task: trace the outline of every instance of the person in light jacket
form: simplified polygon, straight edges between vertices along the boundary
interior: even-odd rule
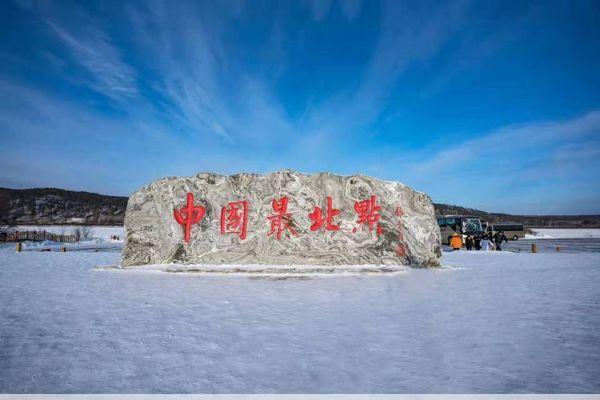
[[[482,250],[487,251],[492,250],[493,243],[492,242],[490,239],[489,235],[485,234],[484,234],[481,240],[481,246]]]

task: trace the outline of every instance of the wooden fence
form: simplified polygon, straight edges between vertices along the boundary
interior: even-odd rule
[[[56,234],[44,231],[18,231],[14,232],[0,232],[0,242],[9,242],[32,241],[47,241],[69,243],[75,243],[79,241],[79,237],[76,235],[72,235]]]

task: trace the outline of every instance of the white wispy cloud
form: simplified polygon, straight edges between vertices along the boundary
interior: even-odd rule
[[[278,85],[293,62],[287,49],[294,44],[288,26],[290,9],[282,7],[264,31],[270,32],[261,49],[250,55],[231,39],[234,28],[250,15],[250,2],[228,5],[186,1],[174,3],[160,0],[126,5],[120,21],[127,26],[127,48],[121,42],[108,21],[90,17],[82,3],[77,18],[63,18],[57,2],[41,8],[36,2],[27,5],[56,43],[61,43],[64,54],[51,47],[42,50],[54,59],[73,61],[87,76],[74,81],[109,98],[123,116],[106,116],[83,101],[79,104],[39,88],[0,82],[0,86],[8,95],[0,103],[5,108],[0,117],[0,126],[12,151],[4,151],[0,164],[6,172],[23,168],[31,183],[57,178],[77,186],[87,179],[77,171],[89,171],[100,180],[110,180],[115,170],[121,170],[119,190],[166,175],[186,175],[204,169],[227,173],[243,170],[261,172],[290,166],[307,172],[324,169],[342,173],[367,172],[386,178],[402,180],[447,201],[446,194],[472,190],[474,180],[489,197],[476,193],[470,197],[485,204],[494,204],[493,195],[528,184],[533,188],[573,175],[579,177],[592,173],[583,167],[584,162],[598,165],[600,110],[566,120],[512,125],[482,133],[468,132],[431,144],[401,152],[400,145],[377,149],[362,146],[365,137],[374,138],[378,133],[373,127],[385,112],[401,120],[408,106],[390,98],[411,68],[428,63],[454,40],[472,6],[467,1],[442,3],[437,6],[381,1],[374,44],[358,78],[313,97],[303,109],[291,115],[284,106]],[[366,5],[357,0],[300,3],[309,18],[306,26],[319,26],[340,11],[349,27]],[[85,156],[85,148],[74,144],[63,148],[46,141],[30,151],[19,143],[19,136],[42,142],[46,136],[68,143],[68,136],[82,138],[99,153],[121,155],[104,164]],[[469,51],[457,53],[485,58],[508,37],[501,35],[464,42]],[[434,94],[464,68],[464,64],[449,65],[437,82],[434,78],[422,92],[422,96]],[[76,170],[64,167],[51,177],[44,170],[27,168],[28,162],[35,159],[58,164],[66,153]],[[246,69],[247,56],[260,67]],[[130,168],[136,163],[144,166],[142,173]],[[7,172],[0,178],[16,180]]]
[[[229,142],[235,142],[238,127],[231,109],[232,89],[224,86],[228,84],[226,76],[229,69],[220,38],[221,28],[208,14],[202,12],[198,5],[191,2],[180,2],[176,8],[168,6],[166,2],[155,1],[142,7],[130,7],[128,11],[134,30],[134,36],[144,57],[155,60],[153,69],[156,73],[156,80],[151,87],[166,101],[170,119],[174,118],[191,133],[203,133],[210,132],[219,136]]]
[[[13,0],[15,5],[35,16],[31,20],[40,23],[45,27],[45,32],[64,46],[70,59],[88,74],[83,78],[64,77],[64,79],[89,88],[113,100],[127,100],[139,95],[137,71],[123,59],[123,55],[106,30],[89,14],[79,5],[69,5],[51,0],[44,1],[26,0]],[[67,62],[63,57],[48,50],[37,49],[44,57],[63,69]],[[62,19],[60,13],[65,10],[69,10],[71,18]]]
[[[328,135],[362,135],[366,127],[378,118],[386,108],[389,97],[399,80],[413,64],[420,62],[424,62],[433,57],[455,33],[464,21],[464,17],[470,5],[465,1],[451,2],[432,8],[422,6],[408,7],[393,1],[384,1],[381,5],[381,18],[378,39],[358,87],[354,89],[343,88],[335,95],[316,103],[307,115],[308,126],[314,128],[316,134],[326,131]],[[391,107],[395,112],[400,113],[403,105],[398,104]]]
[[[94,88],[101,93],[113,99],[136,96],[138,93],[136,72],[130,65],[123,61],[118,48],[114,46],[106,32],[96,27],[89,25],[75,33],[70,32],[67,28],[52,20],[45,18],[44,19],[50,29],[70,51],[75,61],[85,68],[92,76]]]
[[[551,147],[551,152],[543,151],[544,156],[551,154],[562,154],[563,159],[578,152],[568,153],[562,150],[566,146],[572,146],[583,139],[597,137],[600,133],[600,111],[594,110],[582,116],[564,121],[558,121],[531,123],[504,127],[470,140],[462,141],[458,144],[450,146],[419,163],[414,168],[416,172],[421,173],[437,174],[448,172],[450,165],[459,169],[462,164],[471,163],[476,160],[496,168],[499,163],[522,165],[523,160],[518,160],[517,156],[524,150],[534,150],[538,147]]]
[[[0,100],[0,131],[3,144],[0,148],[0,180],[2,184],[16,187],[49,186],[63,187],[81,190],[94,190],[110,194],[128,194],[137,187],[164,176],[198,173],[198,169],[228,171],[227,167],[241,169],[244,163],[256,169],[251,160],[240,157],[238,163],[233,155],[224,154],[221,148],[211,145],[199,146],[187,140],[174,139],[170,126],[151,118],[144,119],[108,117],[89,108],[84,104],[60,99],[39,89],[22,84],[0,80],[0,91],[5,94]]]
[[[594,110],[582,115],[564,120],[535,122],[505,126],[477,136],[471,139],[462,139],[462,134],[448,132],[449,140],[443,140],[399,156],[391,156],[386,160],[405,176],[408,183],[426,191],[440,202],[450,202],[460,192],[471,200],[465,205],[499,211],[528,212],[554,212],[565,204],[567,200],[555,198],[569,193],[575,200],[577,194],[592,193],[600,188],[599,184],[593,184],[600,162],[597,139],[600,135],[600,110]],[[587,208],[580,208],[589,213],[593,209],[587,202]]]
[[[197,138],[212,134],[230,143],[264,145],[276,138],[290,144],[290,153],[305,143],[332,143],[343,137],[362,135],[366,127],[378,118],[394,85],[410,65],[432,57],[448,39],[461,21],[467,5],[460,3],[443,4],[430,13],[424,8],[408,8],[389,1],[382,3],[379,38],[358,87],[339,87],[337,91],[312,103],[300,117],[289,117],[281,106],[270,76],[249,73],[231,61],[236,56],[223,40],[228,30],[244,12],[244,4],[221,11],[218,17],[200,3],[181,1],[176,8],[163,0],[127,6],[126,14],[133,29],[132,39],[142,59],[151,60],[153,75],[147,83],[158,96],[154,99],[141,99],[144,106],[136,105],[146,113],[151,110],[178,125],[180,131]],[[54,34],[69,50],[73,58],[92,75],[93,79],[87,83],[95,90],[113,99],[126,99],[139,96],[139,76],[134,65],[126,62],[107,29],[91,18],[85,18],[85,26],[74,28],[54,16],[38,10],[38,14]],[[325,18],[335,4],[349,21],[359,14],[363,3],[358,0],[342,0],[334,2],[309,1],[308,5],[316,21]],[[287,32],[281,29],[275,29],[275,37],[268,44],[273,49],[264,51],[270,65],[284,66],[287,61],[280,48]],[[128,113],[135,115],[136,110],[126,103]]]

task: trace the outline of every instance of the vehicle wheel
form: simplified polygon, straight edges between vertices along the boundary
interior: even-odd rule
[[[517,241],[518,240],[518,236],[516,235],[515,235],[512,237],[513,241]]]

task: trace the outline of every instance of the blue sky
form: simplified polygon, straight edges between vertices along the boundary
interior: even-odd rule
[[[41,2],[21,0],[0,2],[0,91],[0,187],[54,187],[126,195],[157,178],[211,171],[220,173],[267,172],[289,167],[303,172],[361,173],[404,183],[429,194],[436,201],[495,211],[543,214],[600,213],[600,2],[507,2],[293,1],[237,1]]]

